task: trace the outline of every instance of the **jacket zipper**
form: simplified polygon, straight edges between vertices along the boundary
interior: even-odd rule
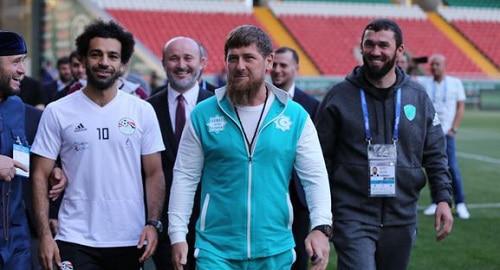
[[[263,124],[262,128],[257,127],[258,131],[255,139],[251,150],[245,142],[244,144],[247,151],[248,165],[248,181],[247,204],[248,204],[247,211],[247,256],[250,260],[251,256],[251,209],[252,211],[251,204],[251,200],[252,172],[253,154],[257,144],[258,138],[261,132],[265,128],[271,123],[281,116],[288,106],[285,104],[284,108],[276,117],[272,119],[267,123]],[[241,124],[237,121],[219,105],[219,107],[236,125],[239,128],[240,132],[244,139],[245,134],[242,129]],[[272,108],[270,106],[269,110]]]

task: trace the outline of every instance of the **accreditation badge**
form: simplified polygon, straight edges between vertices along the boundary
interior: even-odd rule
[[[25,165],[28,170],[28,172],[26,172],[18,168],[16,168],[16,175],[27,177],[29,177],[30,159],[30,148],[19,144],[13,144],[13,159]]]
[[[370,197],[396,197],[396,172],[397,150],[396,144],[369,144],[367,148],[369,167],[369,173],[370,189],[369,191]]]

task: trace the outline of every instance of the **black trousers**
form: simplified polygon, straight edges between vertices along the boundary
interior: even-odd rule
[[[365,224],[357,221],[340,221],[336,220],[333,225],[333,240],[338,258],[337,268],[340,270],[344,269],[383,270],[403,270],[407,268],[409,262],[411,250],[416,237],[416,224],[400,226],[386,226],[382,227],[378,226]]]
[[[62,262],[67,261],[71,263],[74,269],[81,270],[111,270],[115,269],[126,270],[139,270],[143,265],[138,261],[145,249],[139,249],[135,246],[126,247],[104,248],[97,248],[61,241],[57,240],[57,244],[59,248]]]

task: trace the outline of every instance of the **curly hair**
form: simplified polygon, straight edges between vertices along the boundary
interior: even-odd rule
[[[117,39],[121,44],[121,62],[124,64],[128,63],[133,53],[135,43],[133,35],[129,32],[125,30],[122,26],[113,21],[105,22],[101,20],[98,20],[88,25],[87,25],[83,33],[77,37],[76,42],[77,51],[80,56],[86,56],[88,52],[89,48],[90,40],[96,37],[103,38],[108,38]]]

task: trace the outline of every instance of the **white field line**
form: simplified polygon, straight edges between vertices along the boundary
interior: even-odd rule
[[[456,152],[457,156],[462,158],[471,159],[475,160],[480,161],[491,163],[496,165],[500,165],[500,159],[498,159],[490,157],[483,155],[469,153],[461,152]]]
[[[467,208],[472,209],[493,209],[500,208],[500,203],[467,203]],[[416,208],[420,211],[423,210],[427,208],[427,206],[419,206]]]

